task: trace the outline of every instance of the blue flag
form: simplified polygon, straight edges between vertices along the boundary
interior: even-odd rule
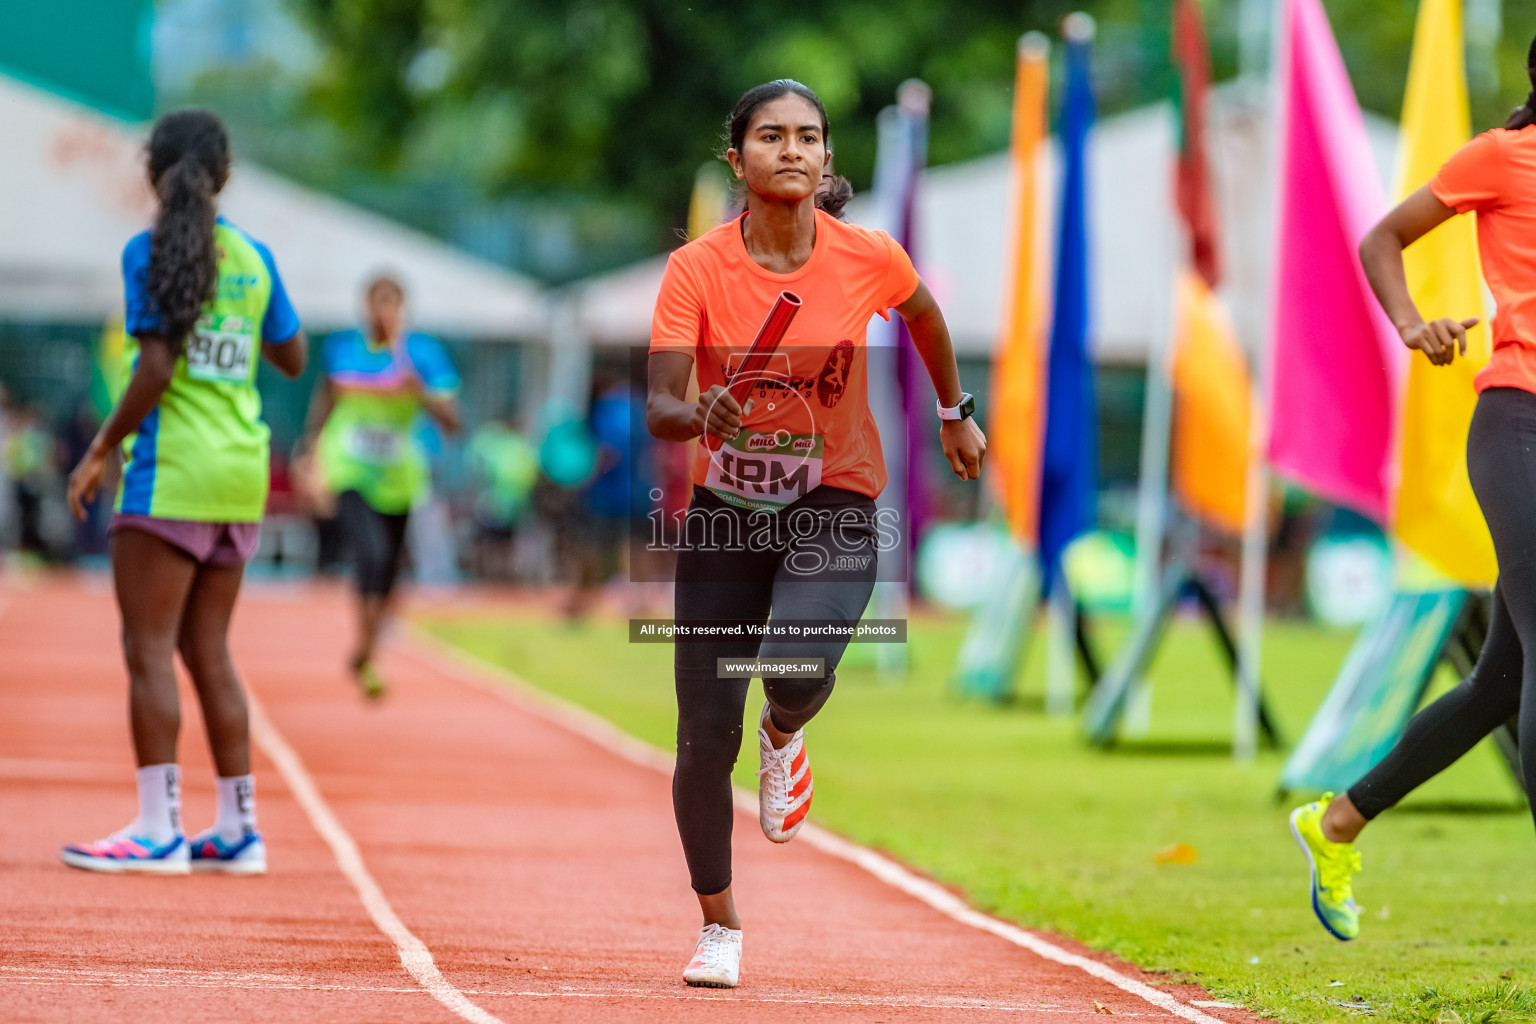
[[[1046,421],[1042,475],[1039,550],[1042,567],[1042,592],[1048,596],[1059,577],[1063,552],[1073,539],[1095,528],[1098,462],[1094,377],[1087,349],[1089,328],[1089,274],[1087,244],[1086,147],[1096,112],[1089,67],[1092,53],[1092,32],[1083,32],[1066,42],[1067,83],[1058,132],[1063,152],[1064,173],[1061,194],[1053,318],[1049,342]]]

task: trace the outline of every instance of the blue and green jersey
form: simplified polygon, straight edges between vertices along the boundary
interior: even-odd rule
[[[328,336],[321,350],[321,368],[334,390],[334,405],[318,442],[319,461],[328,487],[334,492],[357,491],[375,510],[388,514],[405,513],[425,495],[429,482],[427,457],[411,429],[423,406],[411,378],[415,377],[425,395],[442,399],[456,395],[461,380],[442,342],[429,335],[410,332],[394,346],[375,343],[360,331],[352,330]]]
[[[121,512],[170,519],[212,522],[257,522],[263,517],[269,483],[269,429],[261,418],[261,400],[255,384],[262,343],[284,343],[297,336],[300,326],[269,249],[220,217],[215,226],[218,277],[214,295],[186,339],[170,384],[157,405],[123,442],[124,471],[115,508]],[[126,306],[125,329],[130,338],[124,361],[124,375],[130,377],[138,358],[137,336],[162,332],[162,317],[146,287],[152,245],[149,231],[129,241],[122,256]]]

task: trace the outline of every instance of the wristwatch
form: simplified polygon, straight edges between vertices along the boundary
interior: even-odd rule
[[[960,401],[955,407],[944,407],[941,402],[936,401],[936,409],[938,417],[942,420],[956,421],[972,417],[975,411],[975,399],[970,393],[962,393]]]

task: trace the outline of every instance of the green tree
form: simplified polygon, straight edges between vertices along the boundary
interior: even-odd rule
[[[944,163],[1006,146],[1015,41],[1029,28],[1051,31],[1061,16],[1082,3],[979,0],[954,5],[925,0],[831,0],[799,8],[718,0],[298,0],[327,55],[313,92],[318,108],[344,128],[359,158],[383,166],[426,166],[438,159],[468,171],[493,188],[538,185],[623,193],[673,214],[684,206],[694,166],[721,148],[724,118],[741,92],[766,79],[789,76],[812,84],[828,107],[839,168],[860,184],[868,181],[874,159],[875,117],[905,78],[921,77],[935,88],[931,159]],[[1168,0],[1103,0],[1087,5],[1128,22],[1147,15],[1158,22],[1165,43]],[[1161,94],[1166,82],[1127,75],[1126,101]],[[1119,64],[1136,71],[1140,59]]]
[[[875,156],[875,119],[904,79],[920,76],[935,90],[929,157],[937,165],[1000,150],[1007,145],[1015,40],[1030,28],[1053,34],[1062,15],[1085,8],[1099,20],[1096,74],[1102,111],[1109,113],[1168,96],[1173,79],[1168,53],[1171,0],[829,0],[803,5],[747,4],[734,0],[290,0],[305,17],[325,55],[309,90],[310,102],[334,127],[346,161],[373,168],[383,178],[466,179],[489,194],[580,195],[633,204],[649,212],[658,247],[682,220],[695,167],[721,148],[724,118],[741,91],[772,77],[796,77],[816,89],[828,107],[838,168],[860,187],[868,186]],[[1395,120],[1400,111],[1417,0],[1324,0],[1363,106]],[[1480,129],[1501,122],[1528,87],[1521,72],[1536,13],[1532,5],[1503,0],[1504,36],[1491,62],[1486,49],[1474,52],[1474,122]],[[1217,79],[1237,73],[1241,0],[1204,0]]]

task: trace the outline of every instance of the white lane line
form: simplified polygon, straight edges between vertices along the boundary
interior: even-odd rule
[[[975,1000],[935,998],[922,999],[888,998],[853,995],[823,996],[795,993],[776,995],[763,993],[649,989],[616,987],[605,992],[575,989],[467,989],[465,993],[483,997],[509,998],[716,1001],[811,1006],[1001,1012],[1095,1017],[1100,1012],[1090,1007],[1066,1007],[1056,1004],[987,1003]],[[208,988],[259,991],[334,991],[419,996],[428,994],[419,988],[314,982],[277,975],[135,969],[133,974],[99,970],[0,967],[6,984],[51,985],[74,987]],[[1116,1016],[1141,1017],[1150,1015],[1117,1011]]]
[[[254,693],[247,687],[252,738],[276,767],[318,833],[329,846],[342,873],[352,885],[377,928],[394,943],[405,970],[442,1005],[471,1024],[506,1024],[471,1001],[441,975],[427,946],[405,926],[366,867],[356,843],[330,809],[298,755],[269,720]]]
[[[1091,958],[1076,954],[1006,921],[981,913],[936,883],[919,876],[897,862],[808,822],[798,835],[819,850],[860,867],[882,881],[962,924],[991,934],[1053,962],[1078,969],[1193,1024],[1221,1024],[1225,1022]],[[510,671],[437,639],[414,625],[408,632],[423,660],[456,679],[533,712],[631,762],[671,775],[674,759],[664,751],[629,734],[595,713],[534,687]],[[733,786],[737,807],[754,816],[757,812],[757,795]],[[504,682],[506,686],[492,684],[487,677]]]

